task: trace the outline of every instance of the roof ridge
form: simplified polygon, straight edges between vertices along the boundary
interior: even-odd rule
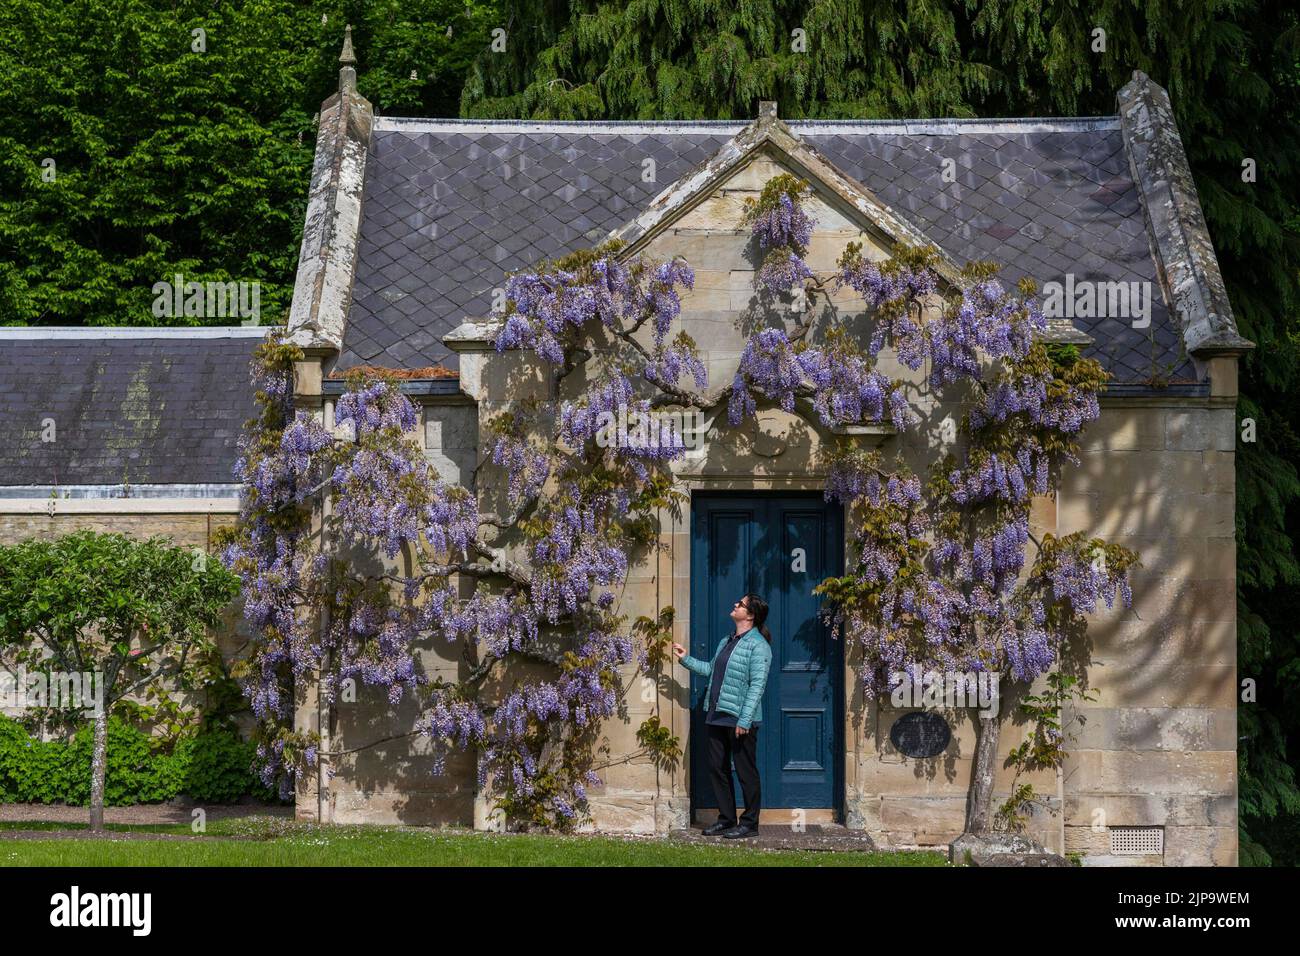
[[[1220,355],[1240,355],[1256,346],[1239,334],[1230,302],[1167,91],[1138,69],[1134,71],[1132,80],[1117,93],[1131,174],[1142,200],[1148,232],[1159,269],[1160,283],[1179,323],[1187,351],[1200,359]]]
[[[640,132],[685,135],[693,133],[738,133],[751,123],[738,120],[620,120],[600,122],[557,120],[434,118],[375,116],[374,132],[479,132],[508,131],[527,133],[578,131],[588,134]],[[877,133],[894,132],[917,135],[959,135],[965,133],[1030,132],[1078,132],[1111,131],[1120,129],[1120,116],[1094,117],[1043,117],[888,119],[822,119],[782,120],[790,127],[808,131]]]

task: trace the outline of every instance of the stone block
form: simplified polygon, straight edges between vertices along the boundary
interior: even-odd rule
[[[474,790],[429,791],[381,789],[341,789],[336,790],[332,822],[340,824],[368,824],[469,827],[473,825]]]
[[[1222,493],[1184,494],[1149,493],[1083,492],[1073,487],[1067,479],[1059,492],[1059,523],[1062,535],[1081,529],[1108,540],[1117,536],[1232,537],[1235,532],[1235,503],[1233,495]]]
[[[1070,866],[1067,860],[1023,834],[994,833],[963,834],[954,840],[950,848],[950,863],[960,865],[1030,868]]]
[[[606,788],[648,793],[653,794],[659,790],[661,778],[658,768],[646,758],[638,758],[634,761],[617,761],[598,772]]]
[[[1100,417],[1085,428],[1080,442],[1082,459],[1086,459],[1098,455],[1105,457],[1106,452],[1163,449],[1165,445],[1166,409],[1158,407],[1125,408],[1105,406]]]
[[[322,375],[321,360],[314,358],[293,362],[294,382],[294,393],[296,397],[312,397],[321,395]]]
[[[597,831],[636,834],[655,834],[658,830],[654,793],[618,790],[611,788],[593,788],[589,794],[589,808],[592,822],[584,829]]]
[[[1208,363],[1212,397],[1235,399],[1238,394],[1238,359],[1234,356],[1218,356],[1210,359]]]
[[[1112,665],[1103,661],[1094,663],[1089,675],[1089,688],[1098,698],[1088,706],[1097,708],[1118,707],[1235,708],[1237,697],[1236,666],[1186,664],[1155,667],[1150,665],[1145,672],[1126,661]]]
[[[1075,716],[1086,718],[1083,727],[1073,724],[1075,739],[1071,745],[1073,749],[1121,750],[1128,751],[1173,751],[1225,749],[1211,746],[1210,717],[1217,712],[1206,708],[1185,708],[1128,707],[1111,709],[1070,710],[1066,722]]]
[[[688,210],[673,223],[674,230],[690,230],[711,233],[727,233],[742,230],[747,234],[748,230],[743,224],[745,209],[745,200],[749,195],[748,191],[740,190],[718,191],[707,197]]]
[[[1210,476],[1205,463],[1205,455],[1202,451],[1144,450],[1111,451],[1081,457],[1081,465],[1070,469],[1066,485],[1071,492],[1096,493],[1104,497],[1123,498],[1130,494],[1170,494],[1175,495],[1198,494],[1210,491]]]
[[[1165,829],[1164,866],[1236,866],[1238,862],[1238,829],[1234,827],[1208,827],[1174,826]]]
[[[893,832],[905,831],[915,833],[918,842],[945,842],[961,832],[965,823],[965,796],[909,797],[887,793],[882,795],[880,807],[880,819],[883,829]]]
[[[1202,794],[1228,794],[1236,792],[1236,751],[1192,752],[1139,751],[1135,752],[1082,750],[1070,752],[1063,766],[1066,792],[1073,795],[1137,793]]]
[[[817,273],[833,273],[838,271],[838,261],[849,242],[855,241],[862,242],[866,241],[861,229],[851,226],[842,231],[833,232],[818,230],[813,236],[805,260],[811,270]],[[856,301],[861,303],[861,299],[855,291]]]
[[[1155,793],[1082,794],[1067,793],[1065,804],[1065,823],[1068,831],[1075,828],[1091,829],[1095,823],[1101,826],[1101,840],[1106,840],[1105,827],[1110,826],[1235,826],[1237,821],[1236,798],[1233,794]],[[1108,852],[1108,842],[1096,852]]]
[[[1168,410],[1166,421],[1166,447],[1171,450],[1200,450],[1231,451],[1235,450],[1235,419],[1233,410],[1224,408],[1195,408],[1191,409]]]
[[[1236,480],[1236,451],[1207,451],[1202,453],[1206,475],[1204,491],[1235,494]]]
[[[710,231],[703,234],[674,229],[661,234],[648,244],[647,251],[651,256],[666,259],[681,255],[692,265],[707,265],[710,269],[724,271],[756,269],[760,262],[755,254],[756,246],[747,228],[728,232]]]

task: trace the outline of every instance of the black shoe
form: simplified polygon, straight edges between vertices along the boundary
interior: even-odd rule
[[[723,837],[729,839],[746,838],[758,835],[758,828],[744,825],[739,825],[723,833]]]
[[[719,821],[702,830],[705,836],[714,836],[724,832],[735,828],[735,824]]]

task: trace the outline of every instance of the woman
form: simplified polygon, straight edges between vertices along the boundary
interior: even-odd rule
[[[764,625],[769,607],[758,595],[750,593],[734,604],[730,616],[735,624],[735,634],[720,644],[711,661],[707,662],[691,657],[683,646],[673,643],[673,650],[684,667],[711,680],[705,699],[708,765],[719,812],[718,821],[704,830],[705,835],[721,834],[727,838],[749,837],[758,833],[761,793],[756,758],[756,738],[761,720],[762,700],[772,656],[770,634]],[[738,824],[730,770],[733,759],[745,802],[744,812]]]

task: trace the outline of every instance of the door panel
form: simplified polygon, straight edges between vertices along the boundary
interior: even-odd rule
[[[692,504],[691,654],[707,660],[734,629],[729,614],[734,601],[750,590],[762,595],[769,604],[768,628],[773,637],[773,659],[764,696],[758,754],[764,808],[839,808],[842,787],[843,718],[842,711],[843,659],[840,646],[817,616],[822,601],[811,590],[826,577],[843,573],[843,524],[840,506],[824,502],[820,493],[695,494]],[[692,792],[694,808],[712,808],[717,805],[709,785],[703,745],[691,747]],[[696,742],[704,740],[703,700],[709,680],[692,675],[692,735]],[[739,807],[742,801],[739,787],[733,778]]]

